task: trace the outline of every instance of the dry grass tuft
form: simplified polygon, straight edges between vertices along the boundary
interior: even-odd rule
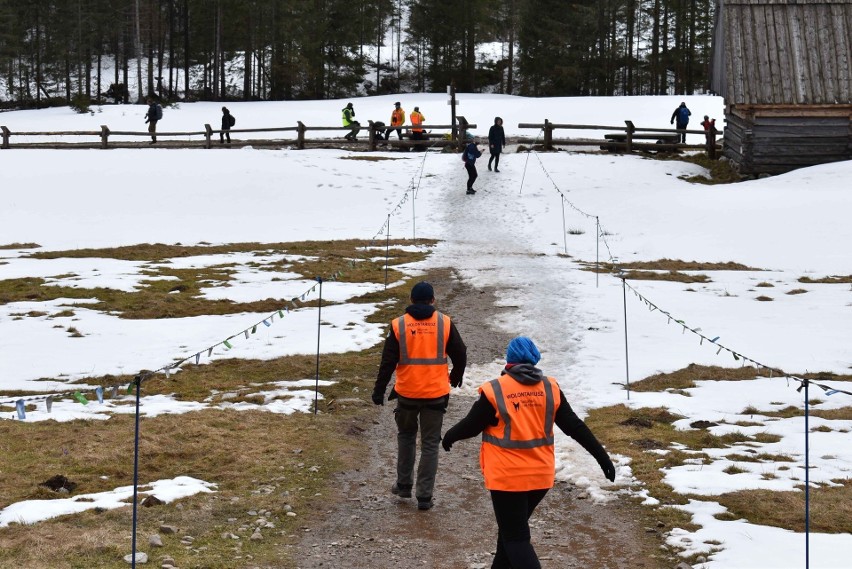
[[[763,295],[756,297],[756,300],[763,302],[773,301],[774,299],[770,297]]]
[[[794,295],[803,294],[809,292],[805,289],[804,289],[796,288],[798,289],[793,289],[787,292],[786,294],[790,295]]]
[[[42,247],[36,243],[11,243],[9,244],[0,244],[0,250],[6,250],[29,249],[34,249]]]
[[[734,381],[751,380],[757,377],[768,377],[770,372],[749,367],[727,368],[716,366],[706,366],[691,364],[685,368],[674,372],[657,374],[631,384],[631,389],[638,391],[659,391],[685,389],[697,386],[696,381],[710,380],[721,381]]]
[[[806,284],[847,284],[852,283],[852,275],[839,276],[837,275],[822,277],[824,278],[814,279],[806,276],[798,278],[798,282]]]
[[[771,283],[763,281],[754,286],[757,286],[755,287],[768,288],[773,287],[776,286]]]

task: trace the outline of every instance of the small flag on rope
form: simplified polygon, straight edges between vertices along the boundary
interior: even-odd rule
[[[25,403],[23,399],[16,401],[16,406],[17,416],[19,420],[25,420],[26,418],[25,407]]]
[[[739,355],[734,352],[731,352],[733,357],[736,361],[739,361],[740,358],[737,356]]]
[[[229,340],[225,340],[224,339],[223,344],[226,348],[227,349],[231,349],[232,347],[232,345],[227,341]]]
[[[164,372],[168,380],[170,377],[170,366],[169,368],[168,366],[164,368]]]
[[[245,338],[247,341],[249,338],[249,331],[247,328],[244,332]]]
[[[825,390],[825,394],[828,396],[834,395],[835,394],[839,392],[839,390],[835,389],[827,389],[829,390]]]
[[[200,352],[195,354],[195,364],[198,365],[200,360]]]
[[[130,383],[127,388],[127,392],[128,394],[132,394],[134,386],[134,383]]]
[[[213,347],[210,347],[208,350],[208,358],[212,356]]]
[[[271,325],[268,321],[264,319],[262,322],[266,327],[270,327]]]
[[[721,336],[717,336],[710,340],[710,341],[714,343],[721,338],[719,337]]]
[[[79,391],[78,391],[73,394],[74,398],[80,403],[84,405],[88,405],[88,401],[83,394]]]
[[[48,413],[51,413],[53,400],[52,396],[48,396],[46,399],[46,408]]]
[[[279,308],[278,313],[280,318],[284,318],[284,314],[283,313]],[[288,311],[289,313],[289,308]]]
[[[98,386],[95,391],[98,402],[102,404],[103,402],[103,395],[104,391],[102,386]]]
[[[114,399],[117,398],[118,394],[118,386],[112,386],[110,398]]]
[[[251,330],[251,334],[255,334],[257,329],[257,325],[254,325]]]

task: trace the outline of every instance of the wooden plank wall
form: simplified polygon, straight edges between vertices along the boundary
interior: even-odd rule
[[[717,41],[723,41],[723,46],[714,45],[714,72],[713,83],[715,91],[725,97],[727,104],[852,104],[852,0],[722,0],[718,20]],[[715,76],[724,67],[724,78]]]
[[[835,105],[819,107],[809,107],[807,111],[790,106],[783,108],[775,106],[728,108],[723,148],[723,155],[735,162],[743,174],[784,173],[801,167],[852,159],[852,105]]]

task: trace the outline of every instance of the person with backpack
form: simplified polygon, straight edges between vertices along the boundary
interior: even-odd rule
[[[676,123],[676,128],[679,130],[686,130],[691,112],[686,106],[686,102],[682,102],[674,111],[671,117],[670,124]],[[686,133],[679,133],[680,138],[680,142],[685,143]]]
[[[156,144],[156,126],[158,121],[162,119],[162,108],[160,104],[155,102],[152,97],[148,97],[147,101],[149,108],[145,115],[145,121],[148,125],[148,131],[151,135],[152,140],[149,144]]]
[[[477,193],[473,188],[473,184],[477,178],[478,174],[475,166],[475,162],[482,154],[477,145],[475,139],[472,139],[467,145],[462,155],[462,159],[464,162],[464,166],[468,173],[467,189],[466,193],[470,195]]]
[[[414,111],[410,115],[410,120],[413,128],[411,130],[411,140],[421,140],[425,138],[423,128],[421,128],[425,120],[425,116],[419,111],[419,107],[414,107]]]
[[[224,139],[227,138],[227,142],[230,144],[231,143],[230,134],[229,132],[231,127],[235,125],[235,120],[234,116],[230,114],[230,112],[227,108],[223,106],[222,109],[223,116],[221,121],[220,144],[224,143]]]
[[[499,377],[479,386],[479,396],[466,416],[443,435],[442,446],[448,453],[455,443],[481,434],[480,465],[486,488],[490,493],[498,530],[496,551],[491,568],[509,568],[540,569],[541,565],[531,541],[529,520],[537,506],[555,483],[554,425],[578,443],[595,458],[605,477],[611,482],[615,480],[616,470],[607,452],[588,427],[574,412],[554,377],[547,376],[536,365],[542,356],[530,337],[519,336],[511,340],[507,347],[505,367]]]
[[[344,137],[346,140],[353,141],[357,140],[357,135],[360,130],[360,123],[354,120],[355,113],[353,103],[349,102],[342,112],[343,127],[351,127],[352,130]]]
[[[490,128],[488,136],[490,155],[491,153],[488,164],[488,170],[491,171],[492,160],[494,163],[494,171],[499,173],[499,160],[502,149],[506,144],[502,118],[496,117],[494,120],[494,125]]]

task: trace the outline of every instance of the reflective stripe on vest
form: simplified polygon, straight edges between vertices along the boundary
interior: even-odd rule
[[[447,364],[448,361],[445,355],[444,334],[444,319],[442,314],[436,311],[437,319],[437,331],[436,358],[410,358],[407,347],[407,340],[405,320],[405,316],[402,316],[397,319],[399,336],[400,354],[399,365],[436,365]]]
[[[528,440],[511,440],[512,422],[506,404],[499,378],[489,382],[493,390],[498,413],[504,424],[503,438],[499,438],[483,432],[482,437],[483,442],[490,443],[501,448],[516,449],[530,449],[554,444],[553,428],[554,406],[554,397],[551,383],[546,377],[543,383],[545,397],[544,438]]]

